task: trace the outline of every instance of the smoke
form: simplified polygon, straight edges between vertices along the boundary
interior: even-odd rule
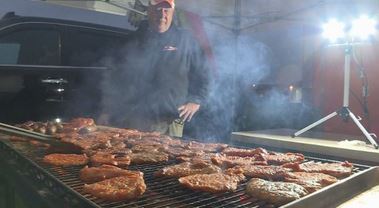
[[[204,26],[211,44],[217,66],[217,74],[211,77],[210,93],[208,103],[205,107],[204,113],[206,116],[201,115],[195,122],[198,123],[193,125],[191,134],[195,137],[210,140],[227,140],[230,136],[231,132],[238,129],[236,122],[239,116],[241,116],[245,107],[244,105],[252,92],[252,86],[259,83],[271,73],[273,54],[269,47],[263,43],[255,39],[250,35],[236,35],[229,30],[221,29],[213,24],[205,23]]]
[[[213,141],[218,140],[228,140],[232,131],[247,130],[253,130],[269,128],[290,126],[292,122],[288,118],[291,113],[288,92],[280,86],[274,87],[275,83],[274,76],[283,57],[278,58],[271,47],[264,42],[255,38],[254,33],[239,34],[219,26],[219,25],[204,21],[203,24],[215,58],[217,73],[210,73],[210,85],[207,103],[201,107],[201,111],[196,115],[190,123],[186,124],[187,134],[191,137]],[[124,115],[123,109],[127,107],[122,105],[131,97],[145,96],[137,93],[146,89],[156,90],[149,82],[138,80],[139,77],[122,74],[132,70],[128,69],[129,65],[120,58],[115,67],[123,70],[110,72],[107,76],[116,78],[112,83],[106,83],[103,88],[117,100],[105,100],[104,105],[111,109],[115,115]],[[117,86],[126,83],[131,86],[129,93]],[[264,87],[264,92],[257,92],[257,90],[262,84]],[[120,77],[134,77],[137,79],[129,79],[125,80]],[[159,96],[159,90],[153,94]],[[142,60],[150,60],[149,56]],[[134,54],[133,50],[126,53]],[[140,73],[150,73],[141,71]],[[275,37],[271,34],[271,38]],[[126,52],[122,52],[125,56]]]

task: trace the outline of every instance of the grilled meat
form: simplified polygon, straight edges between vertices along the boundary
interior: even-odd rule
[[[250,177],[259,178],[263,179],[276,180],[284,178],[284,176],[292,170],[288,168],[286,168],[279,166],[272,166],[252,165],[245,165],[241,166],[237,166],[226,170],[226,172],[232,171],[232,172],[238,169],[240,169],[242,173],[246,176]]]
[[[127,139],[129,140],[124,141],[128,144],[132,146],[138,146],[136,145],[143,146],[155,146],[162,145],[161,142],[152,140],[140,139]]]
[[[92,156],[96,154],[97,153],[106,153],[118,155],[126,155],[132,153],[132,151],[131,150],[127,148],[117,147],[110,147],[112,148],[100,149],[91,149],[83,150],[83,154],[84,153],[88,156]]]
[[[133,153],[146,152],[162,152],[166,150],[167,148],[167,146],[161,144],[149,145],[144,145],[138,144],[134,146],[131,149]]]
[[[181,147],[167,147],[169,148],[165,149],[165,152],[169,154],[171,158],[185,157],[189,157],[190,158],[198,156],[204,154],[204,152],[202,151],[197,151],[185,149]]]
[[[190,189],[194,190],[198,190],[208,192],[215,193],[231,191],[235,191],[237,188],[238,183],[244,180],[245,180],[245,176],[242,174],[231,174],[231,175],[220,173],[214,173],[212,174],[197,174],[183,177],[179,178],[179,183]]]
[[[303,187],[299,185],[294,183],[284,182],[272,182],[256,178],[252,178],[248,183],[246,189],[247,194],[260,200],[266,201],[275,205],[279,206],[300,198],[308,194],[307,190]]]
[[[161,152],[143,152],[139,153],[134,153],[130,154],[132,164],[152,164],[157,163],[164,162],[168,161],[168,154]]]
[[[229,147],[225,149],[220,153],[227,155],[228,156],[251,157],[252,157],[258,154],[268,154],[267,150],[263,149],[264,148],[249,149],[245,149]]]
[[[98,182],[91,184],[84,184],[83,191],[103,200],[115,202],[119,201],[136,199],[144,193],[146,189],[146,185],[143,178],[143,173],[138,171],[134,171],[137,173],[130,174],[126,176],[121,176],[108,179]]]
[[[110,165],[101,165],[103,166],[95,167],[90,167],[86,166],[85,168],[81,169],[79,173],[79,177],[83,182],[88,183],[92,183],[105,180],[106,179],[112,178],[120,176],[126,176],[138,174],[141,172],[135,171],[126,170]]]
[[[346,161],[345,162],[339,163],[320,163],[310,162],[301,164],[295,163],[291,163],[283,165],[283,166],[292,168],[293,169],[298,172],[307,172],[318,173],[322,173],[334,176],[338,178],[345,177],[351,175],[353,170],[353,165]]]
[[[90,139],[78,137],[74,138],[70,137],[65,137],[60,140],[63,142],[65,142],[73,145],[74,146],[83,150],[92,149],[102,149],[106,148],[111,147],[111,145],[109,139],[105,138],[104,139],[98,138],[94,139]]]
[[[184,147],[191,150],[207,152],[217,152],[222,150],[228,147],[228,145],[219,143],[201,143],[193,141],[192,141],[187,145]]]
[[[91,118],[75,118],[71,120],[68,123],[73,126],[75,127],[82,128],[82,127],[95,125],[95,123],[93,119]]]
[[[45,134],[54,134],[58,131],[62,130],[63,127],[62,124],[53,122],[41,122],[27,121],[27,122],[20,124],[16,124],[15,126],[26,129],[27,130],[33,131]]]
[[[179,161],[186,162],[195,161],[197,160],[210,162],[213,157],[219,156],[219,154],[217,153],[197,153],[197,154],[193,156],[185,155],[179,156],[175,158]]]
[[[163,144],[167,145],[171,147],[183,147],[185,145],[182,141],[178,139],[174,139],[166,135],[162,135],[160,138],[160,142]]]
[[[84,165],[88,163],[88,158],[86,155],[82,154],[81,155],[77,154],[51,154],[44,156],[43,160],[44,162],[52,165],[61,166],[67,166]]]
[[[281,165],[287,163],[300,163],[304,161],[304,156],[303,154],[295,153],[271,153],[267,154],[262,154],[262,156],[268,163],[269,164]]]
[[[316,173],[296,172],[287,172],[284,177],[284,181],[288,182],[292,182],[300,185],[307,189],[308,192],[313,192],[324,187],[334,183],[338,181],[336,177],[329,175],[321,173]]]
[[[131,160],[131,159],[128,155],[122,154],[114,154],[103,152],[99,152],[90,157],[90,161],[93,166],[99,166],[105,164],[109,165],[122,166],[126,166],[130,164]]]
[[[155,173],[155,176],[180,177],[197,174],[202,174],[219,173],[221,172],[221,168],[213,164],[201,161],[194,161],[192,162],[184,162],[179,164],[166,167],[160,170]]]
[[[261,158],[259,157],[248,157],[230,156],[219,155],[217,156],[211,158],[211,159],[214,164],[224,167],[224,166],[229,168],[238,165],[267,165],[267,162]]]
[[[83,128],[85,128],[89,126],[94,126],[95,124],[94,120],[91,118],[75,118],[66,123],[62,123],[63,127],[63,128],[58,131],[61,132],[65,133],[69,132],[78,132]]]

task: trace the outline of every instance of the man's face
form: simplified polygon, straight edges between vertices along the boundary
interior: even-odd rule
[[[171,8],[169,4],[166,2],[162,2],[162,3],[155,5],[150,5],[148,9],[148,15],[149,25],[152,30],[159,33],[163,33],[167,31],[169,28],[172,22],[174,12],[174,8]]]

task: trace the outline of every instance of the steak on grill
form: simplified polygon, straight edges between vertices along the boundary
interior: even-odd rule
[[[249,149],[245,149],[229,147],[222,151],[222,154],[224,154],[228,156],[232,156],[247,157],[252,157],[256,155],[257,154],[266,154],[268,153],[267,150],[263,149],[264,148]]]
[[[231,175],[220,173],[214,173],[212,174],[197,174],[183,177],[179,178],[179,183],[190,189],[194,190],[198,190],[207,192],[216,193],[231,191],[235,191],[237,188],[238,183],[244,180],[245,180],[245,176],[242,174],[231,174]]]
[[[88,163],[88,157],[84,154],[50,154],[45,156],[44,155],[43,162],[53,165],[58,166],[67,166],[84,165]]]
[[[167,152],[172,158],[183,157],[189,157],[191,158],[195,156],[200,155],[204,153],[203,151],[197,151],[181,148],[183,147],[170,147],[165,150],[166,154]]]
[[[269,164],[281,165],[287,163],[300,163],[304,161],[304,155],[299,153],[270,153],[268,154],[262,154],[262,156],[268,163]]]
[[[259,157],[249,157],[229,156],[219,155],[217,156],[211,158],[211,159],[213,163],[219,166],[226,167],[233,167],[237,165],[242,165],[240,166],[247,165],[267,165],[267,162],[261,158]]]
[[[228,145],[227,144],[215,143],[202,143],[194,141],[192,141],[185,147],[188,149],[197,151],[212,152],[216,152],[224,149],[228,147]]]
[[[233,168],[227,169],[226,172],[232,171],[232,172],[237,170],[240,169],[242,173],[246,176],[250,177],[259,178],[263,179],[276,180],[284,178],[284,176],[292,170],[288,168],[286,168],[279,166],[272,166],[252,165],[245,165],[243,166],[237,166]]]
[[[338,181],[336,177],[329,175],[321,173],[316,173],[296,172],[287,172],[284,177],[284,181],[288,182],[292,182],[300,185],[307,189],[308,192],[313,192],[324,187],[334,183]]]
[[[93,166],[99,166],[104,164],[118,166],[127,166],[130,164],[131,160],[131,159],[128,155],[122,154],[114,154],[103,152],[99,152],[90,157],[90,161]]]
[[[130,154],[132,164],[153,164],[157,163],[164,162],[168,161],[168,154],[161,152],[142,152],[138,153],[134,153]]]
[[[321,163],[309,162],[301,164],[295,163],[291,163],[283,165],[283,166],[292,168],[295,170],[293,171],[301,172],[305,172],[322,173],[334,176],[338,178],[345,177],[351,175],[353,170],[353,164],[350,163],[346,161],[345,162],[337,163]]]
[[[199,161],[199,160],[202,161],[211,162],[211,158],[218,156],[219,156],[219,153],[199,153],[193,156],[180,156],[176,157],[177,160],[182,162]]]
[[[81,169],[79,173],[79,177],[83,182],[88,183],[92,183],[115,177],[122,176],[127,176],[139,173],[141,172],[135,171],[126,170],[110,165],[101,165],[103,166],[95,167],[90,167],[86,166],[85,168]]]
[[[166,167],[156,172],[155,171],[155,176],[180,177],[197,174],[202,174],[219,173],[221,172],[221,168],[213,164],[202,161],[193,161],[191,162],[184,162],[179,164]]]
[[[121,176],[108,179],[98,182],[91,184],[84,184],[83,191],[103,200],[115,202],[117,201],[130,200],[137,198],[143,194],[146,189],[146,185],[144,181],[142,172],[136,171],[135,173],[125,176]]]
[[[300,185],[294,183],[284,182],[272,182],[257,178],[252,178],[248,183],[246,187],[246,192],[247,194],[260,200],[266,201],[275,205],[279,206],[300,198],[308,194],[306,189]]]
[[[167,148],[167,146],[161,144],[151,145],[145,144],[147,145],[138,144],[136,145],[134,145],[131,149],[133,153],[146,152],[162,152],[166,150]]]
[[[106,153],[118,155],[126,155],[131,153],[133,152],[129,149],[125,147],[109,147],[111,148],[101,149],[94,149],[96,150],[91,149],[83,150],[82,152],[86,154],[88,156],[92,156],[98,153]]]

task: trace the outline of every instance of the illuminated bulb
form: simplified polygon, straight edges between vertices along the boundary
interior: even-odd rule
[[[358,38],[364,40],[368,38],[370,36],[376,33],[376,22],[374,19],[370,19],[368,16],[362,15],[360,18],[353,21],[351,30],[350,31],[350,35],[353,37]]]
[[[290,91],[293,91],[294,87],[293,85],[290,85],[289,88]]]
[[[336,42],[339,38],[343,38],[345,35],[345,24],[342,23],[337,21],[336,19],[333,19],[323,25],[323,36],[328,39],[332,42]]]
[[[60,118],[56,118],[55,121],[56,123],[60,123],[61,121],[61,119]]]

